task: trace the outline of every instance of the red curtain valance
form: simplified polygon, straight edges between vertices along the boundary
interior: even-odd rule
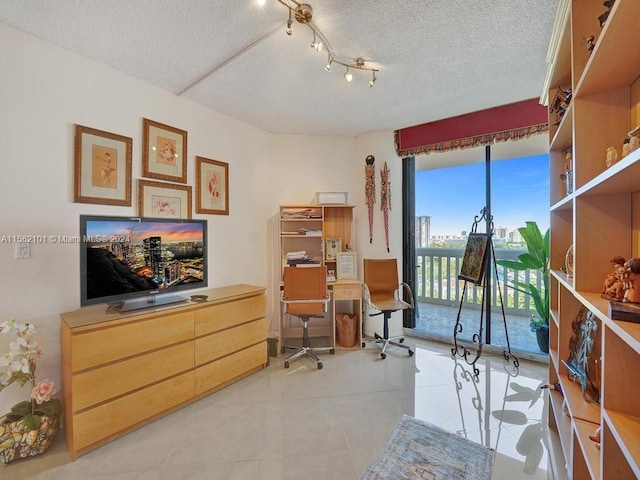
[[[523,101],[406,128],[395,131],[395,138],[396,152],[400,157],[474,147],[495,142],[521,139],[534,135],[548,132],[548,117],[546,107],[539,104],[538,99],[531,99]]]

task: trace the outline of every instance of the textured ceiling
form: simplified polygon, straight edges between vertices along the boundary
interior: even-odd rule
[[[354,80],[348,84],[343,77],[345,69],[335,64],[329,73],[324,70],[328,55],[309,48],[313,36],[308,28],[294,22],[294,36],[284,34],[288,10],[274,0],[260,7],[255,0],[1,0],[0,22],[21,30],[224,113],[274,133],[354,136],[376,130],[392,130],[540,96],[547,66],[545,60],[558,0],[311,0],[314,24],[324,33],[338,57],[351,61],[359,56],[380,70],[374,88],[368,88],[369,72],[354,72]],[[211,71],[200,83],[193,83]]]

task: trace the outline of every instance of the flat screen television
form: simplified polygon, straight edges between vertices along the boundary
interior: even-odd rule
[[[176,293],[207,286],[207,220],[184,219],[147,218],[80,215],[80,262],[81,306],[105,303],[125,311],[165,304],[186,301],[187,298]]]

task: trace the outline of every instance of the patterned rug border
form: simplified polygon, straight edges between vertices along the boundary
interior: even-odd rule
[[[404,414],[386,441],[384,446],[360,480],[413,480],[417,479],[440,480],[490,480],[495,456],[494,449],[472,441],[435,425]]]

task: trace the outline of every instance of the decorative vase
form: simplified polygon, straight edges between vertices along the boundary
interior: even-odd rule
[[[536,337],[539,349],[544,353],[549,353],[549,328],[547,327],[545,328],[539,328],[535,329]]]
[[[41,423],[38,429],[32,430],[26,425],[24,420],[20,420],[12,422],[6,422],[6,416],[0,417],[0,463],[8,463],[14,460],[35,456],[46,452],[53,442],[60,428],[60,417],[57,415],[52,416],[40,415]]]

